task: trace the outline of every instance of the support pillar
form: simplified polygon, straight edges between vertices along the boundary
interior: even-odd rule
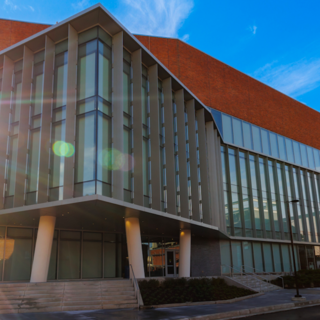
[[[179,277],[190,277],[191,261],[191,230],[182,230],[180,233],[180,242],[179,263]]]
[[[129,260],[129,264],[131,264],[134,272],[135,278],[145,278],[142,249],[141,236],[139,218],[126,218],[125,221],[127,244]],[[130,278],[132,277],[131,272],[131,266],[130,269]]]
[[[48,274],[50,260],[52,245],[53,241],[56,218],[55,216],[41,216],[40,218],[38,231],[36,244],[33,262],[30,282],[47,282],[47,278]]]

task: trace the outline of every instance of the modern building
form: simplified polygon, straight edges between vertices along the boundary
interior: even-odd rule
[[[231,267],[236,271],[242,266],[268,272],[290,272],[293,268],[289,242],[288,207],[290,211],[297,261],[300,269],[320,268],[319,218],[320,202],[320,148],[319,113],[222,63],[179,40],[144,36],[134,36],[101,5],[97,5],[52,26],[4,20],[0,20],[0,204],[0,281],[22,281],[41,282],[58,280],[129,277],[130,264],[137,278],[157,276],[207,276],[228,273]],[[299,205],[288,205],[287,200],[299,199]]]

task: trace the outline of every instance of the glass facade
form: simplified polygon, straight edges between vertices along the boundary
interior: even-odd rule
[[[318,173],[299,168],[268,158],[227,146],[221,146],[221,152],[225,213],[228,234],[234,236],[289,240],[288,211],[288,202],[296,198],[300,201],[297,205],[289,204],[292,231],[295,240],[311,242],[318,242],[319,202],[319,180],[320,176]]]
[[[213,109],[211,111],[225,143],[231,144],[264,154],[282,160],[317,171],[320,171],[320,152],[319,150],[295,141],[241,120]]]
[[[53,280],[97,278],[112,278],[125,277],[126,269],[126,256],[127,256],[125,239],[122,233],[91,232],[74,230],[60,230],[55,230],[48,274],[48,280]],[[37,236],[37,228],[0,226],[0,281],[29,281],[31,273],[32,264]]]
[[[221,262],[222,268],[222,274],[239,273],[243,270],[246,272],[251,272],[260,273],[264,272],[273,273],[294,272],[291,245],[287,244],[260,242],[255,241],[251,242],[245,241],[220,241]],[[311,269],[320,268],[319,258],[320,248],[319,246],[307,246],[295,245],[294,249],[295,253],[295,258],[297,270]]]

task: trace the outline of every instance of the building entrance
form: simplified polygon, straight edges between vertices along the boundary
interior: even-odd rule
[[[179,251],[177,250],[173,250],[167,249],[165,252],[166,270],[166,276],[169,277],[177,277],[179,273]]]

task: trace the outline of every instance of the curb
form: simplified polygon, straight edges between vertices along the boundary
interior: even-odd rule
[[[221,313],[198,316],[190,318],[182,318],[179,320],[219,320],[236,319],[249,316],[260,315],[270,313],[295,309],[320,305],[320,299],[315,299],[317,300],[312,300],[303,302],[289,303],[264,307],[259,307],[250,309],[246,309],[240,310]]]
[[[140,306],[140,309],[149,309],[168,308],[176,307],[191,306],[211,305],[216,304],[229,304],[240,301],[260,296],[264,294],[263,291],[262,293],[258,293],[251,295],[241,297],[227,300],[208,301],[194,302],[179,303],[171,304],[154,305],[148,306]]]

